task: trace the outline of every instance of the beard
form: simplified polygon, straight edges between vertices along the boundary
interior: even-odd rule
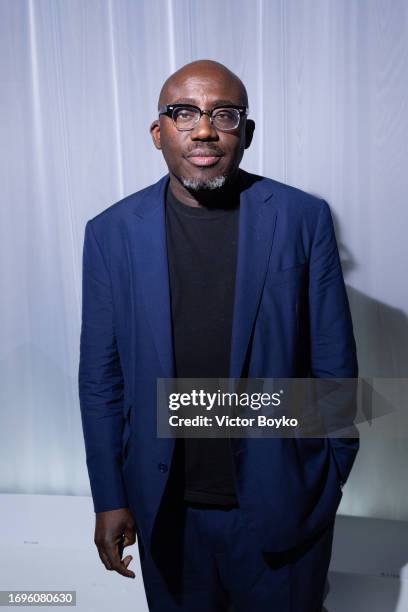
[[[193,191],[206,190],[213,190],[218,189],[224,186],[226,182],[227,176],[222,174],[215,177],[206,179],[204,178],[191,178],[181,177],[181,181],[184,187]]]

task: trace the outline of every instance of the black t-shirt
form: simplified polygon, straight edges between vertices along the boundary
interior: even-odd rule
[[[233,304],[234,298],[239,212],[239,193],[233,192],[226,208],[191,207],[176,199],[168,186],[166,200],[166,228],[176,377],[181,378],[227,378],[229,374]],[[231,446],[228,438],[188,438],[175,440],[184,445],[184,499],[188,501],[223,505],[237,503]]]

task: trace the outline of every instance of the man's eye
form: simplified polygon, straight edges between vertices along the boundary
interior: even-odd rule
[[[176,114],[176,118],[179,119],[184,120],[188,120],[193,118],[195,114],[194,111],[193,111],[186,109],[180,109]]]
[[[223,111],[219,111],[216,113],[216,117],[222,120],[230,120],[235,118],[235,114],[233,112],[226,110],[221,110]]]

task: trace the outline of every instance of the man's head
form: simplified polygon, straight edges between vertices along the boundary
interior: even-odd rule
[[[231,111],[214,111],[212,125],[208,114],[203,114],[192,129],[183,129],[186,124],[190,128],[193,109],[182,111],[176,126],[173,120],[176,116],[169,108],[169,115],[162,114],[151,125],[150,130],[155,146],[162,151],[172,179],[191,192],[220,188],[235,177],[245,149],[250,146],[255,125],[253,121],[246,118],[244,107],[248,106],[247,92],[241,80],[222,64],[209,60],[199,60],[183,66],[166,80],[160,92],[158,108],[162,110],[165,105],[188,104],[208,112],[216,108],[229,107],[242,107]],[[231,116],[234,112],[239,125],[230,130]],[[180,113],[180,108],[175,113]]]

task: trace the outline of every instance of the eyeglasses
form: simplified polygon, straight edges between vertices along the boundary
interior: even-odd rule
[[[182,104],[170,104],[159,107],[159,116],[163,114],[168,116],[172,119],[175,126],[179,131],[185,131],[192,130],[199,123],[201,116],[205,114],[209,116],[211,124],[218,130],[225,131],[229,131],[237,128],[242,117],[248,115],[249,108],[245,106],[223,106],[213,108],[211,111],[205,111],[194,105]]]

